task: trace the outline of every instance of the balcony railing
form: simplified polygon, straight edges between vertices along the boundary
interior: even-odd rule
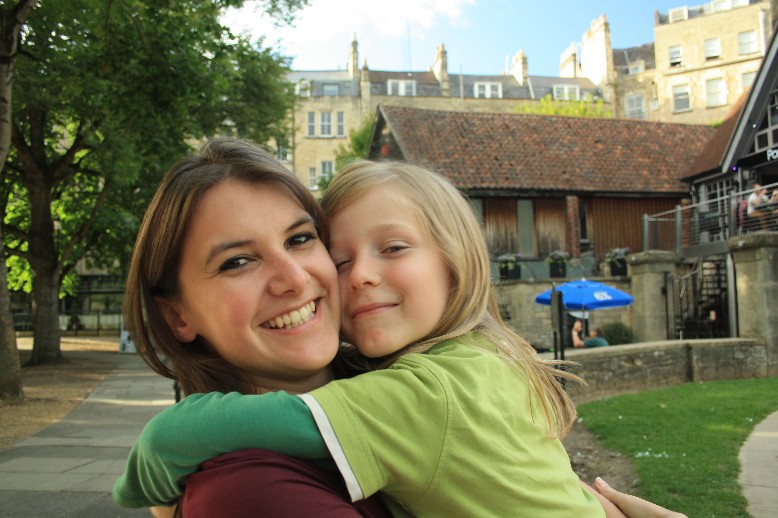
[[[745,204],[749,196],[755,190],[734,192],[726,196],[687,206],[678,206],[672,210],[652,215],[644,215],[643,224],[643,250],[660,250],[673,251],[682,257],[690,257],[720,254],[728,252],[727,240],[731,237],[759,231],[778,231],[778,203],[766,205],[763,210],[764,218],[747,217]],[[763,186],[769,193],[778,188],[778,183]]]

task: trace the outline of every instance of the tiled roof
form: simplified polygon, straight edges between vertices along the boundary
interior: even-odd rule
[[[749,93],[750,88],[743,92],[722,123],[715,131],[707,143],[692,163],[686,177],[690,178],[702,173],[715,172],[719,172],[723,164],[724,156]]]
[[[406,161],[427,166],[444,174],[463,190],[486,189],[618,193],[630,194],[653,193],[677,194],[687,192],[688,188],[681,180],[692,162],[714,131],[712,127],[615,119],[600,119],[535,115],[435,111],[385,105],[378,107]]]

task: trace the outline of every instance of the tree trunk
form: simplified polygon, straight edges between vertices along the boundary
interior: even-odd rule
[[[37,365],[47,363],[59,363],[64,361],[60,347],[60,338],[58,304],[59,283],[51,279],[51,275],[46,275],[38,268],[33,284],[33,305],[32,312],[33,344],[32,355],[27,365]]]
[[[10,309],[10,298],[7,286],[7,271],[3,263],[0,267],[0,400],[6,400],[18,402],[24,399],[19,356],[18,352],[13,318]],[[3,252],[2,240],[0,240],[0,257],[4,257]]]
[[[54,234],[54,225],[51,212],[51,188],[41,174],[27,185],[30,202],[29,261],[33,273],[32,292],[33,305],[32,310],[33,344],[32,355],[27,365],[36,365],[46,363],[58,363],[64,360],[61,353],[58,306],[58,299],[60,274],[57,262],[58,254],[56,248]]]
[[[10,151],[12,111],[12,91],[14,67],[21,26],[38,3],[38,0],[21,0],[14,5],[0,5],[0,173],[4,168],[5,162]],[[22,400],[23,396],[21,373],[14,324],[10,306],[10,297],[7,284],[7,271],[5,265],[5,255],[0,232],[0,286],[0,399]]]

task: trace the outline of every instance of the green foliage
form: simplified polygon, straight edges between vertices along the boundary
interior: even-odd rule
[[[593,102],[587,99],[583,99],[576,101],[555,100],[551,95],[547,95],[535,103],[530,103],[518,105],[514,110],[515,113],[528,114],[571,116],[593,118],[612,118],[612,112],[609,106],[606,106],[602,99]]]
[[[286,133],[287,115],[293,106],[293,96],[284,78],[290,61],[243,35],[235,36],[218,21],[225,7],[240,7],[243,0],[182,0],[174,3],[151,0],[46,0],[33,11],[23,32],[16,64],[13,113],[14,135],[11,152],[4,168],[2,202],[5,216],[4,243],[18,259],[11,262],[10,285],[29,290],[31,281],[49,286],[62,284],[79,259],[92,266],[122,270],[129,257],[140,219],[164,171],[205,137],[217,134],[234,134],[261,144]],[[281,21],[288,21],[307,0],[265,0],[257,4]]]
[[[579,405],[578,409],[584,425],[597,436],[607,448],[618,450],[633,458],[640,478],[639,496],[689,516],[711,516],[748,517],[747,505],[738,482],[739,470],[738,454],[741,447],[755,425],[778,408],[778,377],[686,384],[669,388],[615,397]]]
[[[359,159],[367,159],[369,155],[369,149],[373,126],[373,117],[366,117],[360,124],[360,125],[349,132],[349,141],[347,145],[340,145],[336,153],[335,162],[336,170],[340,170],[351,161]]]
[[[634,342],[634,335],[631,328],[621,322],[610,322],[602,326],[604,336],[610,345],[628,344]]]

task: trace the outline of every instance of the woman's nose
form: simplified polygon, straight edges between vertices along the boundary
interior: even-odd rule
[[[271,294],[279,296],[288,293],[299,293],[304,290],[310,279],[310,275],[305,266],[296,259],[288,254],[284,254],[273,259],[269,265],[272,269],[272,273],[268,284],[268,288]]]

